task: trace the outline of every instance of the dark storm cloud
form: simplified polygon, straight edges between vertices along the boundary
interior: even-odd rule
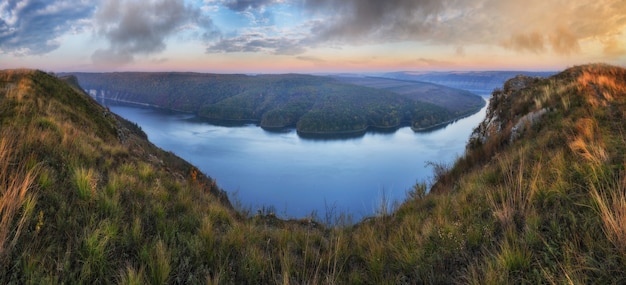
[[[274,25],[274,14],[272,10],[266,8],[271,6],[286,1],[284,0],[222,0],[221,3],[222,5],[231,10],[239,13],[243,15],[249,19],[251,25],[256,26],[269,26]]]
[[[10,53],[16,55],[23,55],[42,54],[47,53],[59,47],[59,37],[69,30],[76,29],[80,29],[80,20],[90,17],[93,12],[94,6],[93,1],[75,1],[70,0],[62,1],[53,1],[45,0],[41,1],[33,0],[4,0],[0,5],[0,53]]]
[[[305,0],[305,7],[328,17],[325,21],[318,22],[312,29],[313,34],[320,40],[326,40],[342,42],[367,42],[383,40],[421,39],[428,40],[427,35],[432,32],[435,27],[436,15],[444,11],[448,1],[430,0],[425,1],[405,0]]]
[[[303,0],[304,8],[324,19],[315,23],[311,29],[311,42],[321,43],[358,44],[407,41],[460,46],[467,44],[479,44],[496,45],[521,52],[542,53],[549,51],[560,54],[569,54],[579,52],[581,41],[590,40],[611,43],[606,51],[615,52],[614,43],[621,43],[620,34],[626,27],[626,0],[608,0],[590,1],[586,0],[556,1],[532,0],[521,1],[515,0],[337,0]]]
[[[285,55],[293,55],[303,53],[305,50],[301,46],[299,40],[285,37],[270,37],[261,33],[249,33],[230,38],[223,38],[218,41],[207,48],[207,53],[215,53],[248,52],[262,52],[270,54]]]
[[[132,61],[136,54],[149,54],[161,52],[166,49],[165,39],[188,24],[199,25],[204,31],[202,37],[206,39],[214,36],[218,33],[213,25],[211,19],[202,15],[200,10],[184,4],[183,0],[150,0],[146,1],[134,0],[108,0],[96,11],[95,22],[97,33],[109,41],[109,48],[98,50],[92,56],[94,62],[118,64]]]

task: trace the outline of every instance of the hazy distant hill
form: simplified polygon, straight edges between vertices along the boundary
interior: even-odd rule
[[[396,128],[405,124],[417,130],[429,128],[475,112],[485,105],[480,97],[462,91],[442,86],[431,86],[428,91],[422,87],[416,88],[411,92],[396,92],[390,89],[373,88],[344,82],[328,77],[295,74],[254,76],[187,73],[75,73],[81,86],[93,96],[114,100],[144,104],[174,110],[193,112],[207,119],[256,122],[265,128],[296,127],[300,134],[326,134],[363,132],[370,127],[383,128]]]
[[[518,75],[522,75],[534,77],[546,77],[555,74],[555,72],[539,72],[517,71],[478,71],[456,72],[417,72],[406,71],[402,72],[396,72],[383,74],[382,77],[423,82],[428,82],[470,91],[477,94],[484,95],[490,94],[493,90],[502,86],[505,81]]]

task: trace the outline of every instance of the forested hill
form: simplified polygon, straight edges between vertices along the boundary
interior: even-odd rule
[[[334,76],[340,81],[352,84],[390,91],[411,99],[429,103],[443,107],[457,114],[466,114],[475,110],[477,106],[483,106],[483,99],[468,91],[431,83],[407,80],[385,78],[381,77],[343,76]]]
[[[92,95],[118,101],[138,103],[169,109],[196,113],[202,117],[215,120],[246,121],[259,123],[261,127],[270,128],[296,127],[300,134],[320,134],[362,132],[370,127],[385,128],[396,128],[405,124],[417,130],[429,128],[475,112],[484,106],[484,101],[478,96],[470,95],[466,92],[441,86],[436,87],[445,95],[439,100],[432,100],[433,92],[428,98],[408,95],[379,88],[374,88],[342,82],[329,77],[293,74],[279,75],[260,75],[254,76],[229,74],[169,73],[74,73],[82,87]]]

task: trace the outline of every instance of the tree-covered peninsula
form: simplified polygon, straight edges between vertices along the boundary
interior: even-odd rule
[[[126,73],[74,73],[82,87],[94,96],[106,99],[152,106],[167,109],[194,113],[203,118],[218,121],[254,122],[267,129],[297,128],[299,134],[330,134],[363,132],[369,128],[397,128],[401,126],[411,126],[415,131],[430,128],[472,113],[484,106],[484,100],[479,96],[460,90],[429,84],[428,93],[421,92],[418,87],[412,92],[397,92],[393,89],[378,88],[329,77],[293,74],[275,75],[256,75],[181,73]],[[361,78],[360,82],[364,81],[380,79]],[[412,83],[424,87],[426,83]]]

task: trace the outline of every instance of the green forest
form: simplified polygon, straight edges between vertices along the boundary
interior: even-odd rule
[[[484,100],[479,96],[460,90],[428,84],[430,93],[421,92],[418,87],[414,93],[398,92],[388,89],[370,87],[328,77],[295,74],[254,76],[230,74],[168,73],[76,73],[79,83],[83,88],[107,99],[139,103],[167,109],[194,113],[209,120],[224,121],[254,122],[267,129],[296,128],[301,134],[323,134],[361,132],[371,127],[380,128],[397,128],[401,126],[411,126],[415,131],[426,129],[478,111],[484,104]],[[413,83],[425,87],[427,83]]]

